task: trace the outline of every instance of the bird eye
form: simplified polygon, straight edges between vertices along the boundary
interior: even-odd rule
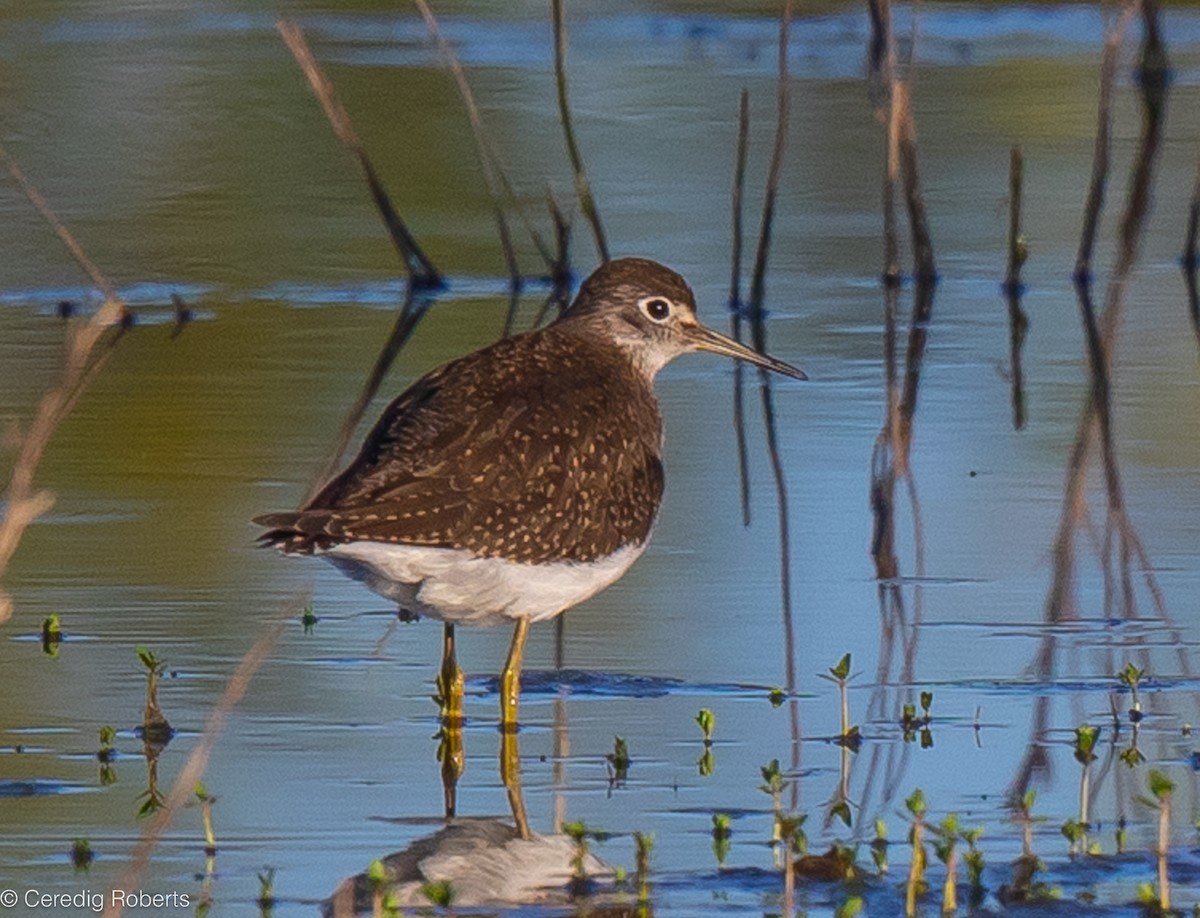
[[[658,297],[653,297],[643,300],[640,305],[643,311],[650,319],[656,322],[663,322],[671,315],[671,304],[668,300]]]

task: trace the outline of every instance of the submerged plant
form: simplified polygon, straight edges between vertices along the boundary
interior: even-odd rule
[[[277,870],[273,867],[265,867],[263,872],[256,874],[260,885],[259,895],[256,900],[261,909],[268,910],[275,904],[276,898],[274,894],[274,879]]]
[[[961,832],[961,837],[968,847],[967,851],[963,853],[963,861],[966,868],[969,887],[969,903],[972,908],[978,907],[984,900],[985,890],[982,879],[984,867],[984,857],[982,852],[978,847],[978,842],[984,832],[981,826]]]
[[[783,816],[782,811],[781,796],[787,784],[783,777],[778,759],[773,759],[767,765],[759,767],[763,782],[759,786],[759,790],[769,795],[772,800],[773,819],[772,836],[772,844],[775,866],[779,866],[780,858],[779,844],[783,838],[781,825]]]
[[[166,664],[145,646],[139,645],[136,649],[137,656],[145,669],[147,678],[146,701],[143,717],[143,737],[147,742],[164,744],[170,740],[173,730],[158,704],[157,694],[160,677],[166,672]]]
[[[301,623],[303,628],[304,634],[312,634],[316,625],[320,619],[316,615],[312,604],[307,604],[304,609],[301,616]]]
[[[650,856],[655,840],[654,835],[635,831],[634,835],[635,847],[635,867],[639,906],[648,904],[650,897],[649,875],[650,865]]]
[[[53,658],[58,657],[59,647],[63,639],[59,617],[56,613],[52,613],[42,621],[40,636],[41,646],[44,653]]]
[[[877,818],[874,823],[874,837],[870,843],[872,857],[877,873],[881,876],[885,875],[889,870],[888,857],[888,843],[886,822],[881,818]]]
[[[715,760],[713,752],[713,733],[715,725],[715,716],[710,709],[702,708],[696,716],[695,721],[702,731],[703,739],[703,751],[697,761],[698,774],[702,777],[710,777],[715,767]]]
[[[1068,830],[1068,826],[1064,826],[1063,832],[1071,842],[1071,854],[1089,849],[1087,834],[1090,827],[1089,812],[1090,768],[1097,757],[1094,751],[1100,735],[1100,728],[1085,724],[1076,728],[1073,749],[1074,758],[1081,766],[1079,797],[1079,807],[1077,825]]]
[[[713,851],[719,867],[723,867],[731,845],[732,830],[730,817],[723,813],[714,813],[711,818],[712,822],[711,836],[713,841]]]
[[[88,840],[84,838],[76,838],[72,844],[70,855],[73,868],[77,871],[88,871],[95,856]]]
[[[829,668],[828,675],[819,673],[820,677],[836,684],[839,691],[840,715],[840,733],[838,739],[839,743],[856,751],[861,746],[862,740],[860,729],[850,723],[848,695],[848,683],[852,677],[850,673],[851,665],[851,654],[845,653],[835,666]]]
[[[445,909],[452,907],[456,894],[452,884],[446,880],[428,882],[421,887],[421,893],[433,906]]]
[[[1045,821],[1046,817],[1032,815],[1037,792],[1030,788],[1016,803],[1013,819],[1022,827],[1022,854],[1014,861],[1011,883],[1001,887],[998,894],[1002,903],[1017,902],[1022,903],[1054,900],[1060,898],[1060,891],[1036,878],[1045,867],[1032,849],[1033,824]]]
[[[207,856],[214,856],[217,850],[212,820],[212,807],[217,798],[209,794],[203,782],[197,782],[194,789],[196,799],[200,807],[206,844],[204,850]]]
[[[1169,847],[1170,825],[1170,805],[1175,785],[1165,774],[1153,768],[1148,775],[1148,786],[1151,798],[1139,798],[1143,804],[1156,810],[1158,817],[1157,822],[1158,828],[1155,852],[1157,860],[1158,886],[1158,906],[1163,914],[1170,913],[1171,901],[1167,859]]]
[[[606,759],[609,769],[609,787],[624,785],[627,778],[631,761],[626,741],[623,737],[615,736],[613,752],[606,755]]]
[[[908,878],[906,883],[905,910],[906,918],[913,918],[916,913],[916,900],[927,888],[924,876],[927,859],[924,841],[926,804],[922,789],[918,788],[905,801],[906,808],[912,817],[909,839],[912,850],[912,855]]]
[[[608,837],[606,833],[591,829],[582,820],[562,824],[562,831],[574,842],[574,849],[571,861],[572,873],[570,892],[574,898],[591,894],[593,883],[587,874],[586,861],[590,851],[589,840],[602,841]]]
[[[835,918],[856,918],[862,911],[864,907],[864,901],[860,896],[854,895],[850,895],[834,912]]]
[[[99,748],[96,754],[96,758],[99,763],[99,781],[102,786],[109,786],[117,782],[117,775],[112,763],[116,756],[116,751],[114,747],[116,732],[112,726],[106,725],[99,729]]]
[[[921,748],[925,749],[933,746],[931,707],[934,693],[927,691],[922,691],[919,696],[921,710],[921,714],[917,715],[917,705],[910,703],[903,704],[900,726],[903,732],[903,739],[906,743],[916,741],[919,732]]]
[[[379,858],[370,863],[365,874],[372,899],[372,918],[401,918],[397,901],[394,893],[389,893],[387,888],[389,879],[386,865]],[[435,905],[442,904],[434,900],[442,895],[443,891],[434,889],[434,884],[425,884],[422,888],[422,893]],[[443,881],[446,888],[443,893],[447,897],[446,908],[454,897],[449,883]]]
[[[1145,675],[1145,670],[1139,669],[1131,662],[1127,662],[1123,668],[1117,675],[1117,680],[1130,690],[1132,696],[1131,707],[1128,713],[1130,722],[1136,725],[1142,720],[1143,716],[1139,692],[1139,685]]]
[[[957,910],[957,871],[958,857],[957,848],[959,837],[957,814],[951,812],[941,823],[932,829],[935,836],[934,848],[936,856],[945,865],[946,875],[943,890],[942,914],[954,914]]]

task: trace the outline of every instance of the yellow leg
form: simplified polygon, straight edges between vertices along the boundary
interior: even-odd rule
[[[463,721],[463,713],[464,675],[457,662],[455,646],[455,633],[453,624],[445,624],[443,638],[443,658],[437,681],[438,701],[441,708],[441,717],[445,727],[460,728]]]
[[[516,828],[522,839],[530,839],[530,833],[521,784],[519,754],[519,740],[516,732],[505,730],[501,735],[500,768],[501,777],[506,789]]]
[[[518,620],[503,673],[500,682],[501,706],[501,730],[506,733],[516,730],[520,691],[520,675],[523,659],[523,653],[529,630],[529,620],[523,618]]]

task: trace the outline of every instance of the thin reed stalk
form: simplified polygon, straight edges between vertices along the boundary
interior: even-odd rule
[[[514,190],[480,115],[479,109],[463,68],[451,46],[442,35],[436,19],[426,0],[414,0],[430,33],[454,79],[467,113],[481,167],[492,205],[507,267],[514,290],[519,289],[522,279],[503,204],[504,198],[512,205],[548,269],[552,267],[554,256],[530,220]]]
[[[299,596],[287,603],[280,617],[269,626],[242,658],[208,717],[203,731],[163,804],[146,826],[129,860],[124,866],[112,888],[128,891],[138,889],[152,854],[176,814],[188,801],[203,776],[216,741],[229,715],[244,696],[251,680],[267,659],[287,623],[296,617],[307,603],[307,596]],[[102,918],[118,918],[124,912],[124,897],[106,896],[108,904]]]
[[[1010,150],[1009,198],[1008,265],[1004,285],[1004,293],[1009,315],[1011,392],[1013,424],[1015,430],[1023,429],[1026,422],[1026,413],[1022,357],[1023,346],[1028,329],[1028,318],[1021,306],[1022,286],[1020,275],[1026,256],[1026,247],[1021,231],[1021,215],[1024,165],[1022,150],[1017,144]]]
[[[742,252],[743,244],[743,203],[749,127],[749,91],[743,88],[740,94],[734,178],[731,204],[732,214],[731,275],[729,305],[732,337],[740,342],[742,338],[743,303],[741,293]],[[739,473],[741,507],[744,526],[749,526],[751,520],[749,464],[745,420],[745,367],[741,361],[735,361],[733,415]]]
[[[580,205],[592,229],[596,249],[601,261],[607,262],[610,258],[608,245],[600,216],[593,195],[587,173],[574,131],[568,96],[568,85],[566,69],[567,37],[563,0],[551,0],[554,37],[554,66],[559,114]]]
[[[18,435],[16,454],[2,502],[3,510],[0,514],[0,579],[18,547],[27,527],[51,508],[54,502],[53,492],[35,487],[36,471],[53,435],[100,371],[132,321],[132,314],[117,293],[113,284],[95,265],[13,158],[0,145],[0,162],[104,297],[100,307],[90,318],[67,324],[63,370],[59,382],[46,390],[27,429]],[[0,625],[11,617],[13,609],[11,596],[0,588]]]
[[[299,26],[287,19],[279,19],[276,24],[277,30],[306,77],[336,135],[348,149],[358,164],[389,235],[407,270],[410,284],[417,289],[439,289],[444,287],[444,280],[397,212],[359,138],[347,113],[335,94],[332,84],[315,59]]]

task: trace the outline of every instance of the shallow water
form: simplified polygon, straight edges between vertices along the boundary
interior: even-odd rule
[[[1066,459],[1087,385],[1081,328],[1070,282],[1092,149],[1102,19],[1093,8],[921,6],[915,98],[923,181],[940,271],[912,455],[924,534],[921,572],[906,498],[897,525],[907,618],[886,636],[870,556],[869,466],[883,407],[880,199],[883,141],[862,76],[867,24],[860,8],[834,8],[797,20],[792,41],[793,109],[769,274],[770,350],[810,372],[810,383],[777,382],[773,394],[790,497],[800,745],[768,692],[785,681],[775,504],[755,390],[749,400],[752,525],[741,527],[728,366],[712,357],[681,360],[658,383],[667,423],[668,491],[651,548],[624,580],[566,617],[563,672],[555,672],[554,627],[533,629],[520,734],[525,795],[536,831],[565,815],[614,834],[596,853],[632,868],[634,831],[655,832],[656,915],[756,914],[777,908],[769,798],[758,790],[760,766],[777,757],[789,769],[813,848],[870,837],[872,820],[885,817],[903,873],[903,798],[922,786],[934,821],[955,809],[964,825],[984,825],[989,888],[998,889],[1021,845],[1003,801],[1028,751],[1039,702],[1047,705],[1036,846],[1068,898],[1090,889],[1116,914],[1152,876],[1153,813],[1135,802],[1153,765],[1176,781],[1173,869],[1182,906],[1200,898],[1190,827],[1200,812],[1187,724],[1200,722],[1192,663],[1200,625],[1200,371],[1178,263],[1200,139],[1200,13],[1174,8],[1164,15],[1174,75],[1153,210],[1130,291],[1116,374],[1116,436],[1128,506],[1154,564],[1174,626],[1158,621],[1139,578],[1139,621],[1114,617],[1090,546],[1080,540],[1079,618],[1047,626],[1044,614]],[[250,516],[300,500],[391,324],[401,291],[395,259],[358,177],[273,30],[271,16],[215,3],[80,2],[0,10],[0,139],[139,312],[139,322],[56,437],[37,475],[58,502],[26,535],[6,578],[17,612],[0,633],[0,887],[60,892],[108,888],[136,842],[147,768],[135,734],[145,696],[135,645],[148,645],[169,667],[159,699],[179,733],[157,761],[161,785],[172,784],[239,659],[295,596],[309,590],[319,621],[310,635],[291,622],[221,734],[207,771],[219,847],[211,893],[221,915],[250,912],[264,865],[275,867],[276,915],[310,915],[343,877],[433,831],[443,809],[432,688],[441,630],[430,622],[395,627],[384,603],[324,564],[286,561],[254,548]],[[628,2],[603,15],[572,8],[571,96],[581,143],[614,250],[666,260],[693,282],[707,322],[727,325],[728,216],[738,90],[752,92],[748,226],[755,226],[773,128],[775,23],[767,6],[725,14],[717,4]],[[292,3],[405,217],[451,282],[400,357],[385,392],[499,335],[507,306],[502,262],[462,107],[413,13],[367,3],[333,5]],[[463,2],[438,6],[516,184],[539,221],[547,182],[563,200],[572,189],[556,121],[547,24],[540,3],[505,9]],[[26,420],[60,365],[59,299],[90,296],[69,259],[14,186],[0,185],[0,415]],[[508,635],[463,632],[459,652],[470,678],[460,813],[499,816],[508,808],[498,774],[495,683]],[[1028,427],[1012,431],[1004,275],[1008,148],[1025,149]],[[1072,728],[1086,721],[1104,725],[1092,813],[1105,852],[1123,815],[1135,855],[1071,866],[1058,827],[1078,806]],[[867,737],[850,774],[854,830],[824,824],[839,778],[837,689],[817,675],[852,651],[851,715]],[[186,809],[158,849],[143,887],[198,895],[205,867],[199,810]],[[1098,256],[1105,277],[1139,123],[1127,47],[1117,96],[1113,170]],[[1149,667],[1138,769],[1116,762],[1109,699],[1126,659]],[[922,689],[934,691],[933,749],[903,743],[895,712]],[[101,785],[93,754],[101,725],[117,727],[116,783]],[[698,775],[700,707],[715,711],[714,773]],[[620,734],[634,758],[627,783],[611,789],[605,759]],[[836,883],[801,890],[809,914],[828,914],[846,895]],[[710,832],[713,812],[732,815],[732,847],[718,872]],[[59,613],[67,639],[51,660],[34,637],[47,614]],[[867,886],[871,911],[896,913],[896,878]],[[171,292],[197,308],[197,321],[171,340]],[[87,838],[98,857],[86,877],[71,872],[72,839]],[[595,263],[583,221],[576,220],[574,262],[581,272]],[[518,234],[525,270],[539,270],[533,248]],[[535,288],[521,306],[527,324],[542,301]]]

